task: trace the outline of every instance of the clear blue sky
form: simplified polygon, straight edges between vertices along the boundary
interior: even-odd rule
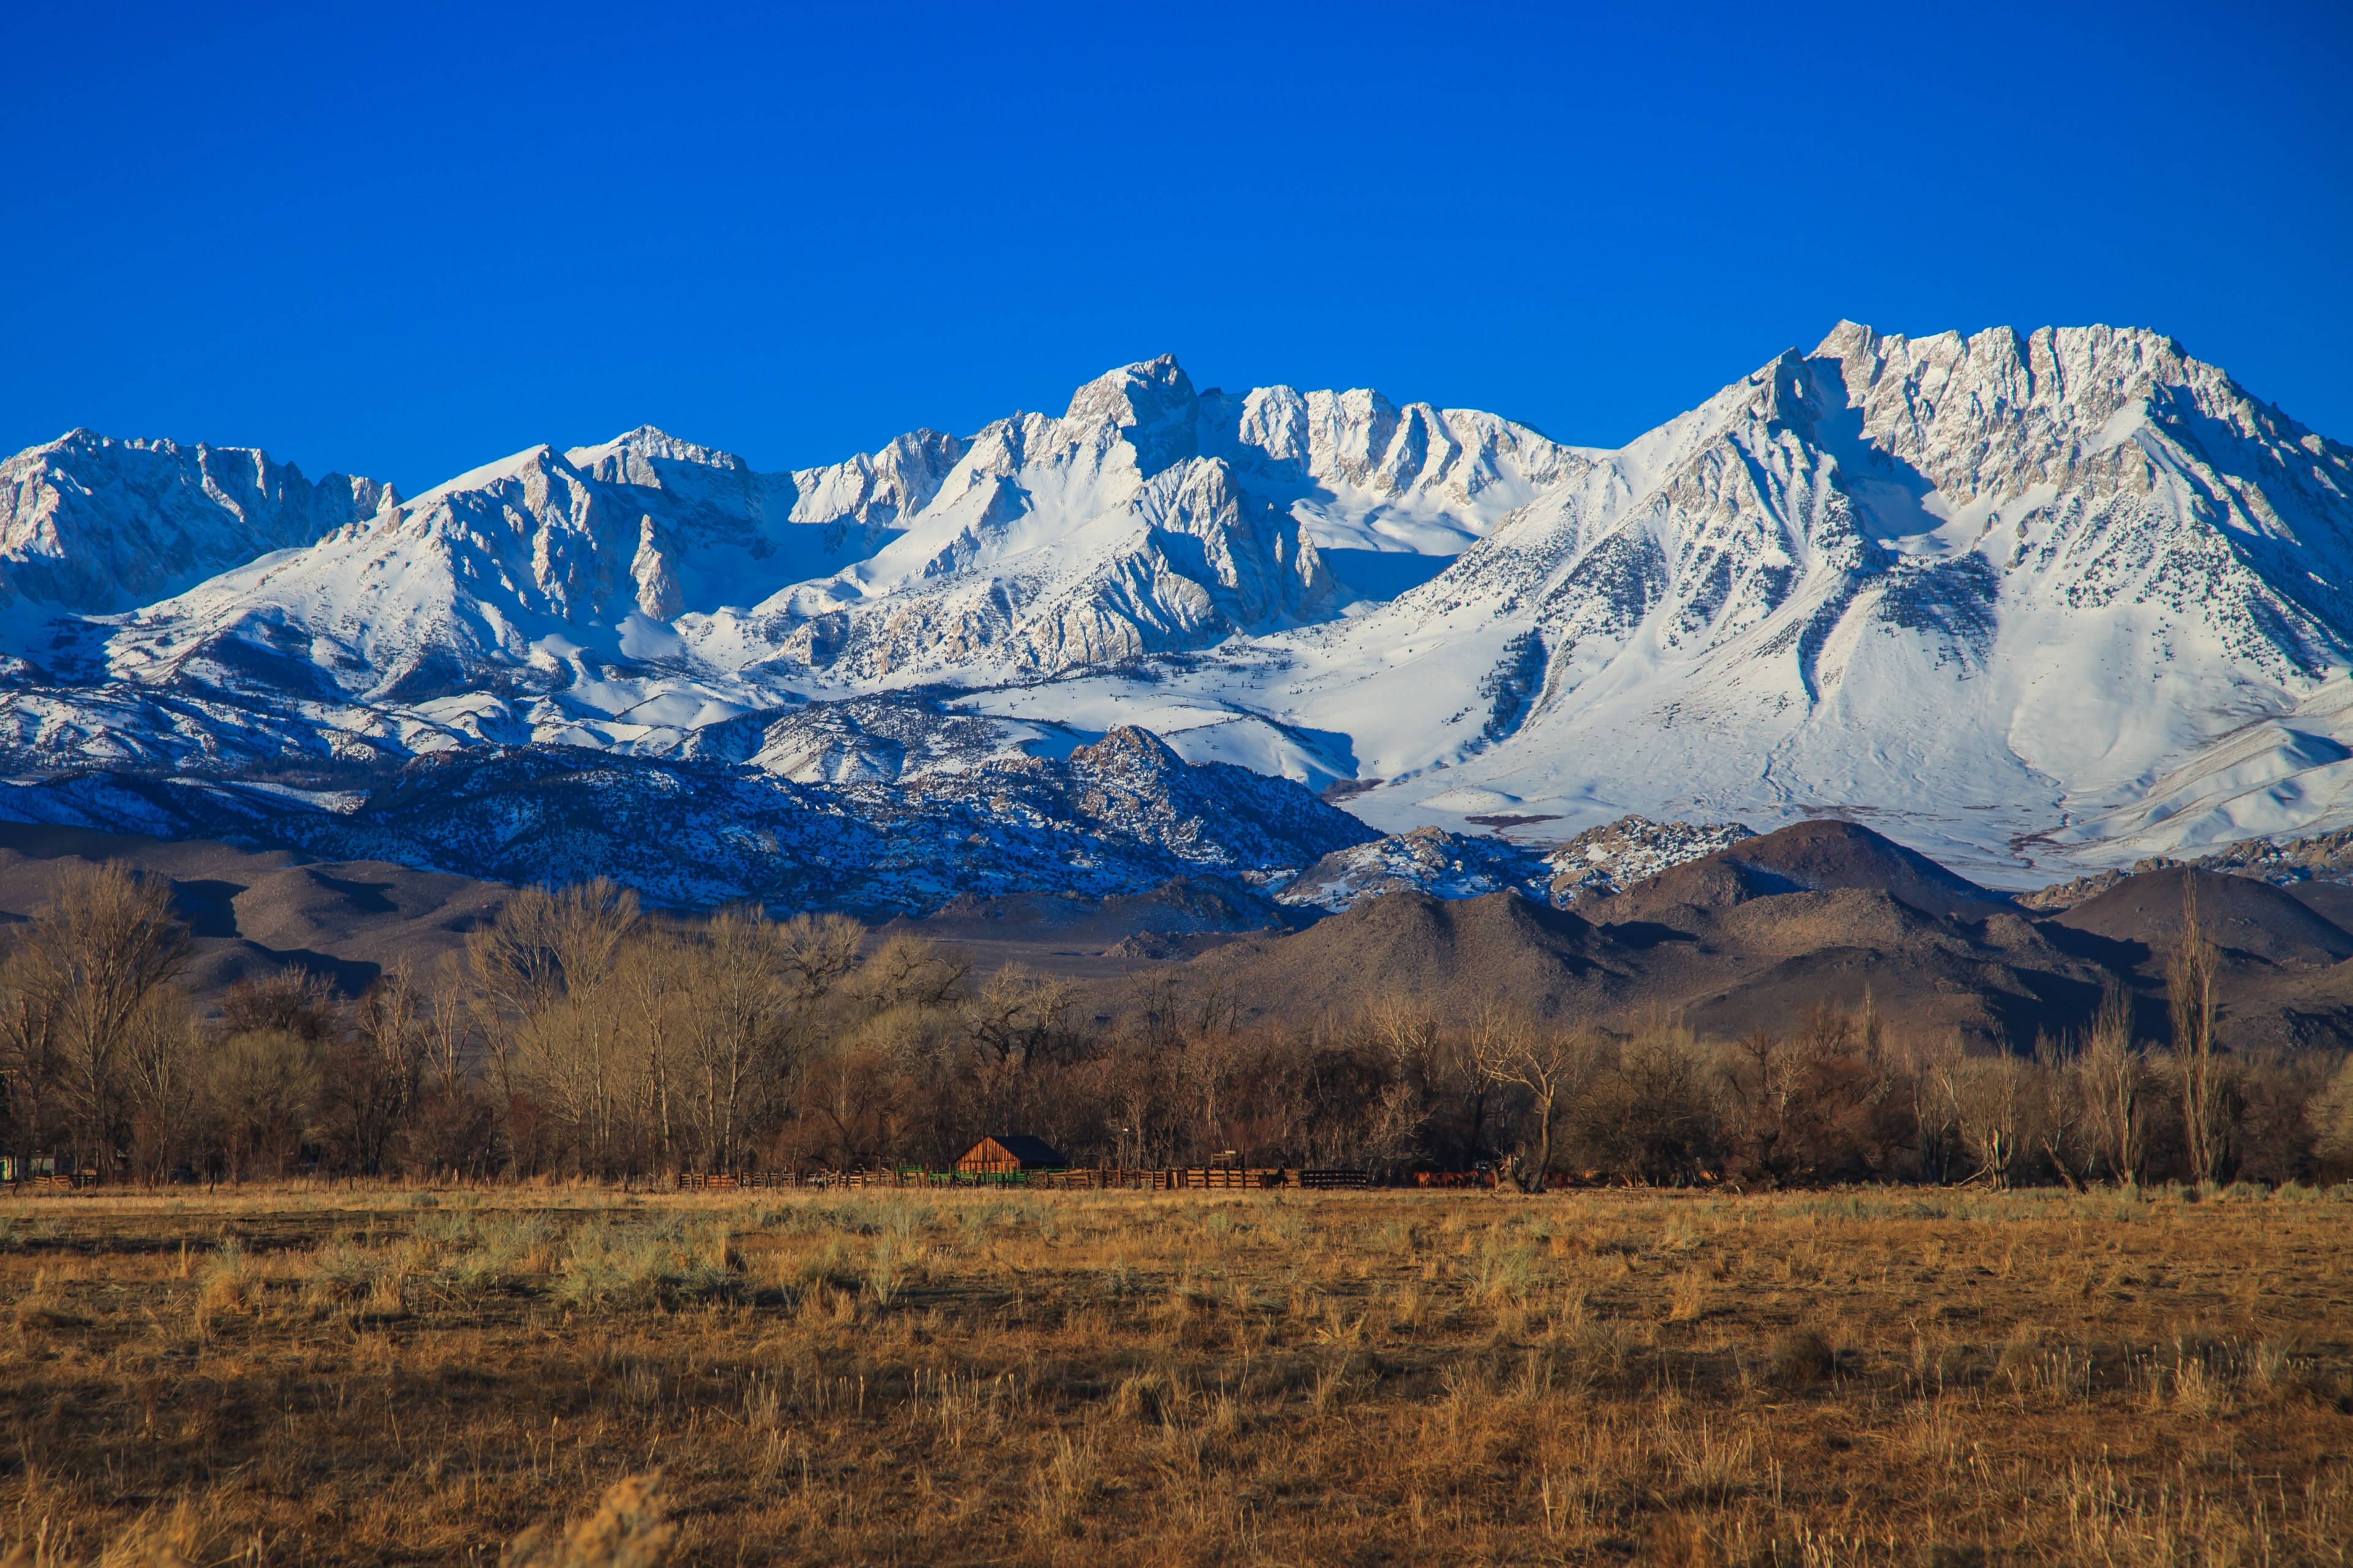
[[[832,460],[917,426],[968,430],[1018,407],[1060,412],[1072,385],[1114,363],[1173,350],[1201,384],[1347,385],[1498,410],[1570,441],[1616,445],[1845,316],[1904,332],[2100,321],[2162,329],[2313,427],[2353,440],[2353,8],[2344,4],[1487,6],[1484,5],[811,7],[12,6],[0,132],[7,180],[1,253],[0,450],[73,427],[262,446],[305,467],[372,472],[414,490],[533,441],[591,442],[647,421],[778,468]]]

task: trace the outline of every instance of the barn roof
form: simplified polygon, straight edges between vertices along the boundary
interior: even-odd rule
[[[1063,1166],[1069,1163],[1067,1157],[1038,1137],[1021,1134],[995,1134],[988,1141],[994,1142],[1025,1166]]]

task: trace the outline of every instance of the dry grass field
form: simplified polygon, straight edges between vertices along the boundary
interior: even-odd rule
[[[2353,1562],[2353,1193],[2072,1197],[1883,1191],[1761,1197],[1641,1193],[1157,1195],[1004,1193],[638,1196],[590,1186],[420,1192],[352,1190],[0,1200],[0,1556],[28,1563],[1014,1563],[2302,1564]]]

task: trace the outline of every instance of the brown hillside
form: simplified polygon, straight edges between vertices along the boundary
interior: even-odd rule
[[[1665,905],[1719,907],[1777,894],[1850,889],[1883,892],[1926,914],[1978,918],[2012,908],[2011,901],[1859,824],[1822,819],[1793,825],[1679,866],[1634,885],[1592,910],[1596,920],[1650,918],[1640,911]],[[1628,912],[1609,913],[1612,902]]]
[[[1589,1007],[1620,993],[1634,981],[1633,949],[1606,937],[1577,914],[1546,908],[1509,892],[1451,902],[1417,892],[1398,892],[1366,900],[1294,935],[1250,937],[1204,954],[1187,966],[1203,983],[1225,985],[1250,1015],[1351,1015],[1377,998],[1403,995],[1456,1015],[1469,1014],[1492,997],[1504,996],[1544,1016],[1570,1006]]]
[[[1462,1017],[1498,999],[1539,1016],[1588,1018],[1622,1026],[1654,1010],[1680,1014],[1695,1027],[1718,1036],[1792,1027],[1821,1005],[1859,1007],[1866,998],[1910,1028],[1957,1029],[1971,1040],[2031,1039],[2037,1028],[2071,1026],[2095,1005],[2105,972],[2013,912],[1970,921],[1934,918],[1883,891],[1841,889],[1753,896],[1727,908],[1652,903],[1647,919],[1593,924],[1503,892],[1451,904],[1415,893],[1388,894],[1293,935],[1247,938],[1196,958],[1179,970],[1188,984],[1232,995],[1250,1016],[1349,1016],[1380,997],[1401,995],[1441,1016]]]
[[[512,889],[502,885],[379,863],[301,864],[285,851],[250,852],[210,841],[181,841],[0,822],[0,919],[24,920],[47,901],[63,861],[123,860],[136,869],[172,879],[176,906],[196,936],[196,957],[186,984],[205,992],[298,965],[331,975],[348,993],[364,988],[383,969],[402,962],[419,976],[429,976],[440,954],[462,949],[467,931],[493,915]]]
[[[2180,941],[2186,890],[2194,880],[2200,921],[2215,942],[2232,954],[2272,964],[2308,968],[2336,963],[2353,956],[2353,935],[2289,892],[2253,879],[2171,868],[2136,876],[2054,916],[2056,923],[2163,952]]]
[[[2353,932],[2353,887],[2333,882],[2307,881],[2290,885],[2284,890],[2301,903],[2341,929]]]
[[[2135,875],[2052,917],[2045,927],[2056,940],[2076,932],[2084,940],[2109,944],[2109,961],[2141,995],[2141,1026],[2150,1038],[2162,1039],[2168,1032],[2164,1001],[2165,964],[2180,939],[2185,889],[2194,878],[2200,921],[2223,952],[2221,1037],[2237,1049],[2353,1047],[2353,935],[2322,911],[2345,906],[2324,891],[2311,898],[2252,879],[2175,867]]]

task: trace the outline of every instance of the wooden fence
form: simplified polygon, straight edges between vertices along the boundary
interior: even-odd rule
[[[1170,1168],[1112,1167],[979,1174],[945,1171],[913,1170],[818,1173],[805,1175],[794,1173],[681,1173],[674,1179],[677,1190],[734,1190],[751,1188],[835,1189],[1013,1186],[1070,1190],[1200,1191],[1260,1191],[1287,1188],[1308,1190],[1363,1190],[1374,1184],[1366,1171],[1204,1166]]]
[[[789,1171],[776,1172],[759,1171],[738,1173],[680,1173],[673,1180],[678,1190],[823,1189],[905,1184],[894,1180],[899,1172],[822,1172],[805,1174]]]
[[[1300,1173],[1282,1169],[1208,1166],[1171,1168],[1099,1168],[1069,1171],[1046,1179],[1043,1184],[1074,1188],[1147,1191],[1230,1190],[1265,1190],[1293,1185]]]
[[[67,1194],[80,1190],[97,1190],[100,1185],[94,1171],[70,1173],[42,1173],[13,1176],[0,1182],[0,1193],[50,1194]],[[148,1184],[126,1178],[115,1184],[121,1190],[143,1190]]]

